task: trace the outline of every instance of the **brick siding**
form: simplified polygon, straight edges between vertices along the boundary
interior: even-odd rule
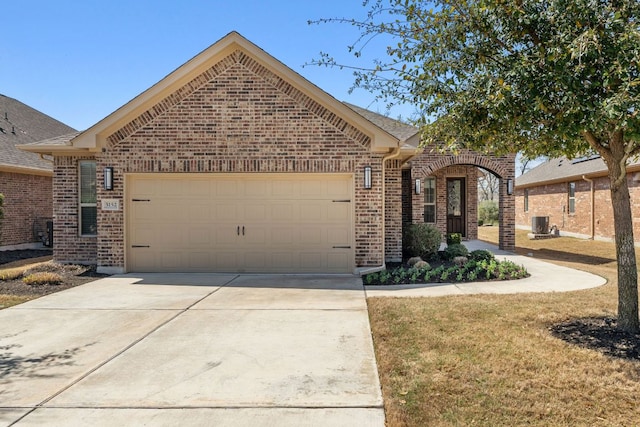
[[[576,179],[575,201],[575,213],[569,214],[568,209],[568,181],[554,184],[535,186],[528,189],[529,194],[528,211],[524,212],[524,188],[519,188],[516,192],[516,223],[519,228],[531,229],[531,218],[535,216],[549,216],[549,225],[557,227],[561,234],[584,238],[591,238],[591,183],[581,179]],[[608,177],[593,178],[594,184],[594,238],[604,240],[614,240],[615,233]],[[635,219],[640,217],[640,176],[632,172],[627,178],[630,193],[632,209],[634,220],[634,238],[636,243],[640,243],[640,222]]]
[[[17,245],[39,241],[33,232],[34,222],[44,227],[46,225],[42,219],[52,217],[52,178],[48,176],[42,176],[8,172],[0,172],[0,192],[5,196],[4,203],[4,218],[0,230],[0,246]]]
[[[93,159],[89,157],[61,157],[55,156],[53,185],[55,190],[53,199],[54,205],[53,219],[54,227],[54,260],[59,262],[88,263],[96,264],[96,246],[97,240],[96,236],[88,237],[79,235],[79,200],[78,191],[79,187],[78,178],[78,164],[80,160]]]

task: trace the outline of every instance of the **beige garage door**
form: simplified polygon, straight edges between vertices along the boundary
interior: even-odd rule
[[[127,270],[139,272],[238,272],[351,273],[354,266],[353,237],[352,177],[347,175],[302,174],[147,174],[127,176]]]

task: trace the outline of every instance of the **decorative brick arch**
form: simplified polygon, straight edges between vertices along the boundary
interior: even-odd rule
[[[426,177],[441,169],[454,165],[470,165],[480,167],[489,171],[500,178],[508,178],[509,174],[502,161],[500,161],[502,158],[497,159],[476,153],[464,153],[459,155],[444,155],[438,156],[438,159],[420,168],[416,171],[418,176]]]

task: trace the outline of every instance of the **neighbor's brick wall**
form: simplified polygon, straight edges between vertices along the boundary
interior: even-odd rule
[[[424,152],[411,161],[411,185],[418,179],[433,176],[437,177],[436,186],[436,226],[446,235],[446,177],[466,176],[467,202],[467,239],[477,239],[477,170],[475,166],[481,167],[492,172],[501,178],[499,192],[500,196],[499,207],[500,230],[499,243],[500,248],[506,250],[513,250],[515,246],[515,195],[506,195],[506,179],[515,179],[515,155],[489,156],[467,150],[460,151],[457,155],[444,153],[438,150],[426,148]],[[423,200],[424,194],[417,195],[412,191],[412,222],[424,222],[423,207]]]
[[[104,152],[97,154],[97,170],[99,183],[104,166],[114,167],[114,190],[107,193],[99,187],[97,196],[123,200],[123,182],[126,174],[154,172],[171,173],[246,172],[345,173],[354,173],[355,205],[355,266],[373,266],[382,264],[382,154],[371,154],[369,138],[242,53],[237,51],[112,135]],[[103,212],[99,208],[97,260],[101,267],[124,267],[124,211]],[[373,171],[373,189],[365,190],[362,185],[362,169],[369,164]],[[392,168],[387,178],[399,183],[399,176]],[[389,234],[393,238],[398,232],[394,223]],[[87,247],[86,257],[92,257],[92,249]],[[61,171],[66,176],[72,173]]]
[[[53,183],[54,189],[53,208],[54,238],[54,260],[67,263],[96,263],[96,251],[97,237],[79,236],[79,227],[78,170],[78,164],[80,160],[91,160],[91,157],[63,157],[55,156],[54,161],[54,176]]]
[[[33,225],[36,220],[46,226],[40,218],[52,218],[52,177],[6,172],[0,172],[0,193],[4,194],[4,217],[0,231],[0,246],[15,245],[39,241],[33,236]]]
[[[549,216],[549,226],[556,225],[561,233],[569,233],[578,237],[591,238],[591,204],[590,183],[581,179],[576,181],[576,191],[575,214],[568,214],[568,182],[545,185],[529,188],[529,212],[524,212],[524,188],[519,188],[516,193],[516,222],[519,228],[525,228],[531,231],[531,217],[536,216]],[[596,239],[613,240],[615,234],[608,177],[594,178],[595,197],[594,222],[594,234]],[[640,242],[640,183],[639,176],[632,173],[627,178],[630,193],[634,223],[634,238],[636,242]]]

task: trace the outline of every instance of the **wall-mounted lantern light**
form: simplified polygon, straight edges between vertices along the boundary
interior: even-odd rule
[[[113,167],[106,167],[104,170],[104,189],[107,190],[113,190]]]
[[[367,189],[371,189],[372,187],[372,170],[371,166],[365,166],[364,169],[364,188]]]
[[[419,195],[420,193],[421,195],[421,181],[420,179],[416,179],[415,182],[415,194]]]
[[[512,195],[514,190],[514,183],[513,179],[507,179],[506,185],[507,187],[507,193],[508,195]]]

